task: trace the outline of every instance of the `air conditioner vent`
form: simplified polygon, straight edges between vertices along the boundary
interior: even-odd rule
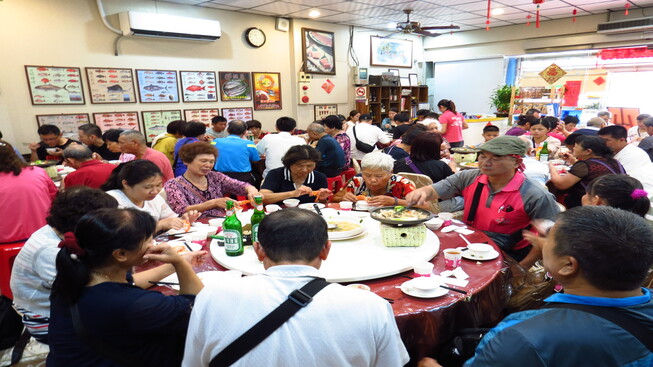
[[[597,28],[598,33],[610,34],[619,33],[639,32],[647,30],[653,30],[653,18],[640,18],[624,21],[617,21],[599,24]]]

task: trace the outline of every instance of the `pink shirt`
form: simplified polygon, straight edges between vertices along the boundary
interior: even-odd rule
[[[170,162],[166,155],[162,153],[151,148],[147,148],[146,152],[141,159],[149,160],[156,164],[161,170],[163,174],[163,183],[171,179],[175,177],[174,176]]]
[[[442,135],[451,143],[463,141],[462,129],[464,118],[459,112],[455,114],[449,110],[447,110],[439,117],[439,121],[442,125],[447,127],[446,132]]]
[[[46,224],[45,218],[47,217],[52,201],[57,193],[57,189],[52,180],[42,168],[36,167],[26,167],[17,177],[12,173],[0,172],[0,220],[0,243],[24,240],[30,237],[32,233]]]

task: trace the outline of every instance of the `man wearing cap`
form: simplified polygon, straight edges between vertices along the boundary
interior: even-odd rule
[[[389,144],[391,140],[379,127],[372,125],[372,118],[370,114],[364,114],[360,116],[359,123],[346,131],[346,132],[350,139],[351,143],[351,157],[359,161],[360,161],[366,153],[357,149],[356,145],[356,141],[359,140],[365,143],[376,147],[377,142],[384,145]]]
[[[540,249],[535,248],[522,237],[522,230],[530,227],[530,222],[534,219],[554,219],[559,210],[553,196],[540,184],[527,178],[522,171],[522,160],[527,148],[527,143],[517,137],[511,136],[501,136],[487,142],[480,147],[481,151],[478,158],[479,170],[469,170],[460,172],[432,185],[423,187],[408,194],[405,199],[410,203],[419,205],[439,198],[446,199],[461,195],[465,198],[463,221],[467,224],[485,232],[502,250],[528,269],[541,255]]]

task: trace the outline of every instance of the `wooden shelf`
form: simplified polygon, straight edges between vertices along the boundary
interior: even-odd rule
[[[407,112],[415,115],[417,103],[428,103],[428,86],[382,86],[368,85],[367,90],[368,102],[356,102],[356,108],[360,113],[372,113],[374,123],[380,123],[384,117],[387,117],[390,108],[394,107],[402,110],[399,112]],[[409,90],[411,94],[402,95],[402,90]]]

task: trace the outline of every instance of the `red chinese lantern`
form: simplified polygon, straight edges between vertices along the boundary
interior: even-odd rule
[[[533,3],[537,5],[536,14],[536,28],[540,28],[540,4],[544,3],[545,0],[533,0]]]
[[[526,16],[527,20],[526,26],[530,26],[531,22],[530,19],[531,21],[532,16],[529,14]]]
[[[626,2],[625,6],[625,10],[624,14],[627,15],[629,14],[629,9],[631,6],[630,2]]]
[[[574,9],[572,13],[573,15],[572,21],[575,22],[576,22],[577,9]]]
[[[491,5],[491,0],[488,0],[487,5],[487,9],[486,22],[486,31],[489,31],[490,27],[490,23]]]

